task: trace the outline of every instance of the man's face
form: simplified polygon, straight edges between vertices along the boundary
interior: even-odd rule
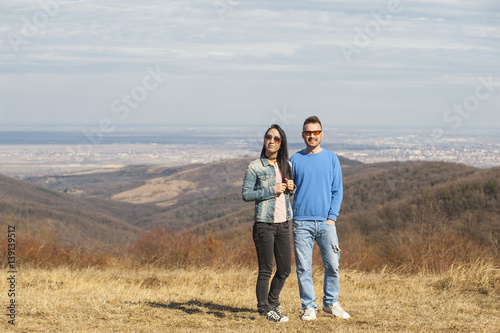
[[[321,142],[323,137],[323,134],[321,126],[319,123],[308,123],[310,124],[306,124],[303,128],[302,136],[306,145],[311,149],[313,149],[320,145]],[[316,130],[317,135],[313,134]]]

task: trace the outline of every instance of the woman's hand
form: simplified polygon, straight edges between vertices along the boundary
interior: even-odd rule
[[[285,192],[285,191],[287,187],[286,183],[279,183],[275,185],[274,188],[276,195],[278,195],[284,192]]]
[[[285,178],[286,187],[289,191],[293,191],[294,189],[294,184],[293,180],[288,180],[290,179]]]

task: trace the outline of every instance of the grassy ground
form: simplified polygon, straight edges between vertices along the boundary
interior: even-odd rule
[[[15,327],[7,323],[8,317],[4,316],[0,324],[0,331],[5,332],[247,332],[323,332],[327,331],[352,332],[500,332],[500,272],[490,265],[478,263],[477,267],[460,267],[440,276],[430,275],[404,276],[380,273],[368,273],[342,270],[340,303],[353,317],[348,320],[338,319],[319,311],[317,320],[308,323],[300,320],[301,311],[296,276],[293,272],[283,289],[281,302],[291,321],[284,323],[272,323],[257,315],[254,290],[257,272],[246,268],[217,270],[212,268],[184,270],[137,269],[115,268],[76,270],[60,268],[50,270],[29,268],[20,269],[17,275],[16,296],[17,314]],[[9,300],[7,279],[0,279],[0,299],[4,312]],[[313,271],[317,298],[322,298],[322,270]]]

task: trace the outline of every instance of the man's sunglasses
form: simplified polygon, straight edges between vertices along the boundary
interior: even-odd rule
[[[268,134],[266,135],[265,136],[265,140],[271,141],[269,140],[273,139],[273,136],[269,134]],[[281,138],[277,136],[274,136],[274,142],[279,143],[281,140]]]
[[[311,136],[313,134],[316,136],[321,135],[319,134],[323,131],[319,130],[314,130],[316,131],[303,131],[303,133],[307,136]]]

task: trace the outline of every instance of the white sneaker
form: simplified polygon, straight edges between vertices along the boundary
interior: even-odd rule
[[[303,320],[315,320],[316,318],[316,310],[313,308],[306,308],[301,318]]]
[[[336,302],[330,307],[323,307],[323,311],[324,311],[337,317],[344,318],[342,319],[346,319],[350,318],[350,315],[342,309],[342,308],[338,302]]]

